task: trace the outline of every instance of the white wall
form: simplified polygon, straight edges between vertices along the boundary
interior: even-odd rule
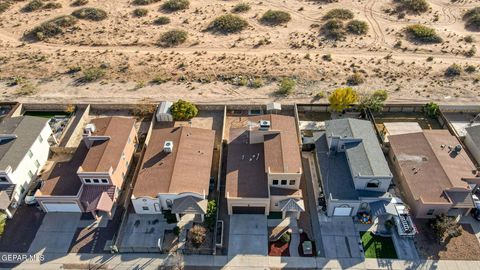
[[[162,210],[171,210],[169,209],[166,202],[169,198],[172,202],[176,199],[181,198],[187,196],[192,196],[197,197],[204,200],[204,196],[196,193],[182,193],[180,194],[158,194],[157,198],[146,197],[132,198],[131,200],[134,207],[136,213],[141,214],[156,214],[161,213]],[[155,204],[158,204],[156,208],[160,207],[159,212],[155,208]],[[144,206],[149,207],[148,211],[143,209]]]
[[[480,149],[476,146],[471,137],[470,134],[467,133],[465,137],[465,138],[464,142],[467,147],[469,151],[473,156],[477,162],[478,163],[480,163]]]

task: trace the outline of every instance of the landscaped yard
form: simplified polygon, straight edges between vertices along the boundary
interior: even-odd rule
[[[372,232],[361,232],[360,235],[362,242],[364,253],[366,258],[387,258],[396,259],[397,255],[395,249],[392,239],[389,237],[383,237],[374,235]]]
[[[268,253],[269,256],[290,256],[289,248],[291,237],[290,239],[290,235],[288,232],[284,234],[289,234],[285,238],[281,237],[281,238],[274,242],[269,242],[269,246]]]

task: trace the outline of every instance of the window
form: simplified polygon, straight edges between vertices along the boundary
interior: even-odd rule
[[[8,179],[5,177],[1,176],[0,178],[0,182],[8,182]]]
[[[273,185],[278,185],[279,184],[279,180],[273,180],[273,184],[272,182]]]
[[[37,169],[40,167],[40,164],[38,160],[34,160],[36,161],[34,163]]]
[[[287,185],[287,180],[281,180],[281,185]]]
[[[149,211],[149,207],[148,206],[144,206],[141,208],[145,211]]]
[[[99,183],[99,179],[93,179],[93,183]]]
[[[122,177],[124,181],[126,176],[125,173],[122,173]]]
[[[33,173],[29,170],[28,173],[28,175],[31,179],[33,177]]]
[[[295,180],[290,180],[289,183],[289,185],[295,185]]]
[[[427,215],[433,215],[435,211],[434,209],[430,209],[427,211]]]
[[[130,145],[131,141],[130,136],[128,139],[128,142]]]
[[[173,203],[171,199],[167,199],[166,202],[168,208],[171,208],[173,205]]]
[[[85,183],[91,183],[91,179],[84,179]]]
[[[369,188],[377,188],[381,185],[380,184],[379,180],[373,180],[369,182],[368,182],[366,187]]]
[[[125,159],[125,155],[122,151],[122,159],[126,160]]]
[[[41,135],[39,135],[38,139],[41,144],[43,141],[43,139]]]
[[[32,158],[33,156],[33,152],[30,150],[28,150],[28,154],[29,158]]]
[[[129,163],[127,159],[126,164],[127,169],[129,167]]]
[[[103,183],[108,184],[108,180],[106,179],[101,179],[101,183]]]

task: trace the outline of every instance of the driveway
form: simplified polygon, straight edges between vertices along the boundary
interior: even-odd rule
[[[42,223],[30,247],[29,252],[31,255],[39,252],[46,253],[60,253],[64,254],[68,253],[72,239],[77,229],[80,219],[81,213],[47,213],[44,218]]]
[[[360,250],[360,240],[359,233],[355,227],[351,217],[331,217],[320,223],[321,229],[321,233],[324,246],[329,248],[325,248],[325,254],[326,258],[362,258],[363,256]]]
[[[23,205],[17,209],[12,219],[7,220],[4,233],[0,239],[0,252],[21,253],[27,252],[31,244],[35,237],[45,215],[45,213],[35,207]]]
[[[261,255],[268,256],[268,240],[267,217],[263,215],[238,214],[230,216],[230,229],[228,253],[229,257],[234,257],[237,255]]]
[[[416,249],[413,238],[399,236],[397,232],[395,230],[392,235],[392,239],[394,244],[398,259],[407,260],[418,260],[419,256]]]

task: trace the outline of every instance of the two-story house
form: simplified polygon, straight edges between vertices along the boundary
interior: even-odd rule
[[[300,184],[300,180],[302,176],[302,169],[299,140],[294,117],[289,116],[269,114],[248,117],[243,127],[230,128],[229,133],[226,184],[226,196],[229,214],[262,214],[267,215],[271,212],[281,212],[283,217],[292,216],[298,219],[301,212],[305,211]]]
[[[146,144],[146,149],[133,191],[131,200],[136,214],[161,214],[164,209],[175,214],[178,221],[183,214],[194,214],[202,220],[207,211],[209,187],[212,165],[215,131],[206,129],[187,127],[174,127],[164,128],[155,126],[151,131],[149,140]]]
[[[316,134],[318,138],[315,143],[316,153],[320,169],[322,186],[326,205],[326,212],[328,216],[355,216],[359,210],[365,210],[369,208],[369,203],[378,200],[384,196],[388,196],[387,191],[393,177],[378,141],[371,122],[364,120],[347,118],[343,119],[325,121],[325,130]]]
[[[0,124],[0,209],[6,212],[10,218],[12,215],[8,207],[15,207],[23,198],[31,181],[35,179],[37,175],[48,159],[50,146],[48,140],[52,133],[48,120],[45,118],[29,116],[18,116],[20,117],[5,118]]]
[[[135,119],[119,117],[94,118],[85,128],[82,141],[70,159],[57,162],[53,165],[52,169],[42,176],[43,182],[42,187],[36,192],[35,197],[45,212],[84,212],[91,213],[95,217],[105,214],[110,217],[129,168],[132,157],[135,151],[137,138],[136,136]]]

